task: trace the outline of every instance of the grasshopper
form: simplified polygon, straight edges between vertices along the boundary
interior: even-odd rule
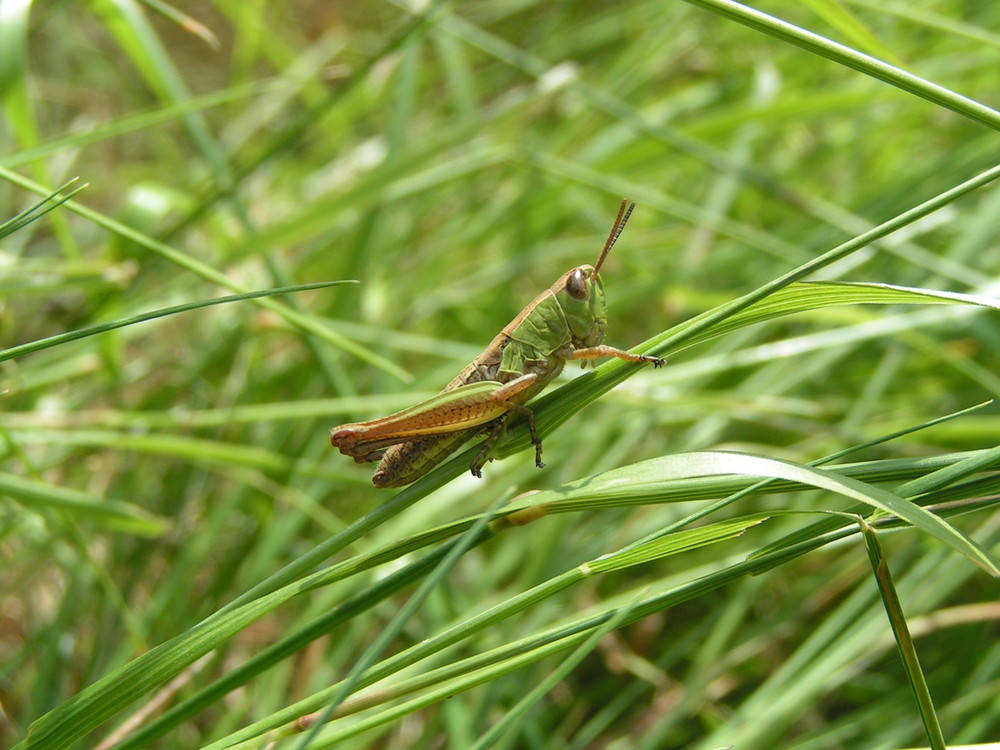
[[[513,413],[525,417],[535,452],[536,467],[543,468],[542,443],[536,432],[533,412],[523,404],[543,390],[562,370],[567,360],[581,360],[583,368],[592,359],[608,356],[661,366],[666,362],[657,357],[634,354],[602,344],[607,318],[605,295],[599,269],[621,233],[635,206],[624,199],[596,265],[582,265],[567,272],[519,313],[468,366],[437,395],[403,411],[372,421],[340,425],[331,430],[331,444],[358,463],[380,461],[372,480],[378,488],[402,487],[423,476],[470,438],[480,434],[488,435],[470,466],[471,473],[479,478],[493,446]]]

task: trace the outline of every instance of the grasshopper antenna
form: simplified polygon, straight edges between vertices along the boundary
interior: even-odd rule
[[[590,277],[591,279],[595,279],[605,259],[617,240],[625,226],[635,206],[635,202],[629,204],[628,199],[623,199],[616,219],[607,239],[605,245]]]

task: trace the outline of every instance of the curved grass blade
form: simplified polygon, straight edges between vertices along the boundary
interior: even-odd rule
[[[570,498],[607,500],[621,497],[656,496],[671,482],[679,478],[703,476],[708,477],[738,474],[786,480],[830,491],[858,501],[899,518],[937,539],[996,577],[1000,577],[1000,566],[988,553],[936,515],[890,492],[833,472],[786,461],[743,453],[715,451],[701,451],[656,458],[575,481],[553,490],[544,490],[532,496],[533,504],[537,506]]]

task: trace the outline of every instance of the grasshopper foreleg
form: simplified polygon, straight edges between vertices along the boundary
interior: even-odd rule
[[[574,349],[566,353],[566,359],[573,360],[583,360],[583,366],[586,366],[586,361],[602,357],[610,356],[629,361],[651,363],[655,367],[663,366],[667,361],[655,356],[635,354],[607,345],[596,346]]]

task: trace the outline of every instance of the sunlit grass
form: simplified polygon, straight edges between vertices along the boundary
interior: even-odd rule
[[[966,745],[998,737],[995,583],[1000,415],[1000,345],[996,79],[1000,5],[773,3],[759,7],[795,30],[727,1],[452,5],[262,3],[186,7],[200,27],[153,4],[0,4],[0,57],[3,127],[0,269],[0,405],[3,585],[0,595],[0,746],[159,747],[301,746],[301,729],[320,716],[309,748],[402,746],[843,748]],[[514,424],[479,481],[468,475],[471,446],[401,492],[374,490],[370,471],[330,449],[331,425],[381,416],[435,394],[532,298],[568,268],[595,260],[622,196],[639,204],[602,272],[610,304],[606,343],[668,357],[662,370],[609,362],[590,374],[571,368],[535,405],[548,468],[535,469],[524,427]],[[57,207],[74,188],[40,204],[75,175],[88,186]]]

